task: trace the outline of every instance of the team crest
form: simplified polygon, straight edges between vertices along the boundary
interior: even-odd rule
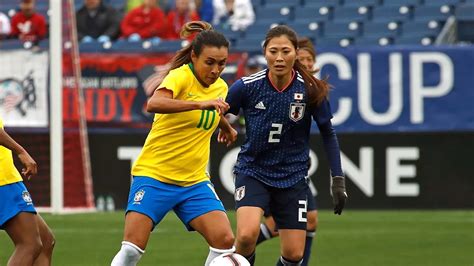
[[[134,203],[132,204],[140,204],[140,202],[143,198],[145,193],[146,192],[143,189],[139,190],[139,191],[135,193],[134,199]]]
[[[245,196],[245,186],[242,186],[238,188],[235,191],[235,200],[238,201],[242,200]]]
[[[304,117],[305,105],[305,103],[298,103],[294,102],[290,104],[289,116],[292,121],[296,122],[300,120]]]
[[[32,200],[30,195],[28,191],[23,191],[22,193],[22,197],[25,202],[29,205],[32,204]]]

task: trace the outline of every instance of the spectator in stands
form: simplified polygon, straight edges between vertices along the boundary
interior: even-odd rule
[[[83,42],[91,42],[92,40],[96,40],[100,42],[105,42],[115,40],[118,36],[120,28],[120,14],[113,7],[105,5],[101,0],[84,0],[84,5],[77,11],[76,16],[77,32],[79,40]]]
[[[11,31],[11,27],[9,19],[4,13],[0,12],[0,40],[6,37],[10,34]]]
[[[191,4],[189,0],[175,0],[176,7],[174,9],[170,10],[167,16],[168,30],[166,35],[168,39],[179,39],[180,35],[179,34],[182,27],[185,23],[192,21],[197,21],[201,19],[195,10],[191,8]]]
[[[20,3],[20,11],[13,16],[11,20],[11,36],[19,39],[24,42],[31,42],[35,47],[41,39],[45,38],[47,31],[46,21],[44,17],[40,14],[35,11],[35,0],[22,0]]]
[[[114,8],[103,4],[101,0],[84,0],[84,5],[78,10],[76,14],[78,37],[82,42],[90,42],[96,39],[98,42],[105,42],[116,39],[118,37],[120,25],[120,15]]]
[[[266,61],[263,55],[255,55],[249,58],[248,59],[245,67],[244,74],[245,76],[249,76],[258,72],[266,68]]]
[[[142,5],[134,9],[127,14],[121,24],[122,37],[128,38],[129,41],[137,41],[141,39],[155,38],[158,40],[165,37],[167,27],[165,15],[161,9],[157,5],[156,0],[144,0]]]
[[[207,22],[212,23],[214,14],[214,7],[213,0],[195,0],[196,9],[201,19],[202,20]]]
[[[235,31],[242,31],[255,22],[255,15],[252,4],[250,0],[214,0],[214,13],[213,24],[216,25],[220,24],[225,28],[229,28]]]

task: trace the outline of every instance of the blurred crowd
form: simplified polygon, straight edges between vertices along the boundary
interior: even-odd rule
[[[102,0],[83,0],[83,4],[76,11],[77,28],[79,41],[84,43],[93,41],[102,42],[114,41],[118,39],[123,39],[133,42],[148,39],[155,43],[165,40],[174,40],[179,39],[179,32],[183,24],[189,21],[198,20],[204,20],[220,27],[226,28],[236,31],[244,30],[256,20],[251,0],[124,0],[123,8],[118,9]],[[20,0],[18,10],[12,14],[5,14],[0,11],[0,39],[9,38],[17,38],[24,42],[35,44],[47,37],[48,29],[47,18],[35,10],[36,0]]]

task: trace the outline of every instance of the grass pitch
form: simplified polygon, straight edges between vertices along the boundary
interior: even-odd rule
[[[334,266],[378,266],[413,265],[446,266],[450,265],[461,266],[474,266],[474,211],[362,211],[348,210],[341,216],[336,216],[328,211],[319,211],[319,227],[313,247],[311,265]],[[76,265],[108,265],[120,246],[124,221],[123,212],[68,215],[59,216],[44,214],[43,216],[54,232],[57,240],[53,261],[53,265],[63,266]],[[170,213],[153,232],[145,254],[138,265],[164,265],[169,266],[180,265],[203,265],[208,252],[207,244],[198,233],[188,233],[174,214]],[[256,266],[274,265],[279,255],[279,239],[273,239],[258,246]],[[0,231],[0,265],[5,265],[13,249],[13,245],[5,232]],[[234,222],[234,212],[229,212],[230,220]]]

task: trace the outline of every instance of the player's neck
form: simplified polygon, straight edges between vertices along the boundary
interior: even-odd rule
[[[295,73],[295,72],[293,69],[292,71],[287,74],[287,75],[280,76],[273,74],[275,73],[269,72],[268,78],[269,77],[271,83],[275,89],[281,92],[282,91],[286,89],[290,84],[294,77]]]

